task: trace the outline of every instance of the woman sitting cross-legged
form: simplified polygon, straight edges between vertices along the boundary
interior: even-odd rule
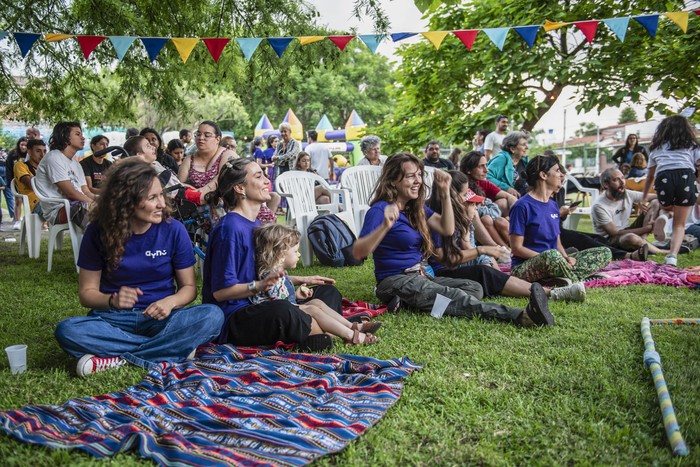
[[[562,278],[569,282],[579,282],[607,265],[612,259],[610,248],[602,247],[589,249],[570,255],[566,253],[560,239],[559,206],[551,198],[552,194],[560,189],[564,179],[561,172],[559,162],[556,156],[538,156],[528,162],[526,169],[526,178],[531,190],[514,204],[511,210],[510,221],[511,245],[513,255],[511,274],[527,281],[532,282],[550,278]]]
[[[101,185],[101,192],[91,213],[91,219],[81,244],[79,259],[79,295],[81,304],[92,309],[86,317],[72,317],[60,322],[55,332],[58,343],[71,356],[78,358],[77,375],[82,376],[120,366],[127,362],[145,368],[160,362],[177,362],[183,360],[200,345],[210,342],[217,336],[223,323],[223,312],[215,305],[186,306],[196,298],[197,292],[194,269],[195,259],[188,234],[181,223],[169,219],[170,210],[155,169],[149,164],[135,157],[115,163],[109,170]]]
[[[470,280],[430,276],[423,264],[424,259],[435,254],[430,229],[444,236],[453,236],[455,226],[450,193],[451,180],[448,173],[436,170],[433,191],[438,191],[443,207],[443,214],[438,214],[424,204],[426,188],[422,178],[423,162],[409,153],[398,153],[388,158],[383,168],[359,238],[353,246],[353,254],[357,259],[366,257],[373,252],[377,297],[387,304],[396,295],[407,306],[430,312],[438,294],[448,297],[451,301],[445,311],[446,315],[472,317],[477,316],[488,319],[499,319],[526,326],[554,324],[554,319],[549,311],[546,294],[540,285],[533,285],[530,302],[525,310],[507,307],[499,304],[480,302],[484,291],[479,284]]]
[[[450,236],[443,236],[433,231],[432,238],[435,248],[435,254],[429,261],[437,277],[450,277],[458,279],[468,279],[478,283],[483,287],[484,296],[490,297],[499,295],[517,297],[529,297],[532,291],[532,284],[517,277],[503,273],[498,267],[495,260],[504,257],[510,259],[510,254],[506,249],[496,246],[475,246],[473,221],[478,216],[477,205],[485,200],[470,189],[468,177],[459,171],[448,171],[452,178],[450,198],[455,221],[455,233]],[[585,301],[585,289],[580,282],[569,286],[552,289],[544,288],[550,300]],[[438,213],[443,213],[441,197],[434,191],[429,201],[429,207]]]

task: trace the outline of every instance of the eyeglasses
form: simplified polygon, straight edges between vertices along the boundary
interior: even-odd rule
[[[205,132],[203,133],[199,131],[194,132],[194,136],[198,138],[198,137],[202,136],[206,139],[208,139],[212,138],[216,136],[214,133],[209,132]]]

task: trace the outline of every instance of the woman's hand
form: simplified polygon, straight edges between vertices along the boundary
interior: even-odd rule
[[[481,253],[494,258],[501,261],[510,261],[510,252],[506,249],[502,248],[499,246],[479,246],[479,250]]]
[[[139,296],[144,295],[140,288],[135,288],[124,286],[123,285],[113,298],[111,302],[113,308],[118,310],[125,309],[129,309],[133,308],[138,301]]]
[[[576,258],[575,258],[571,256],[567,256],[566,259],[566,260],[569,264],[572,269],[575,266],[576,262]]]
[[[449,196],[450,188],[452,180],[451,176],[443,170],[436,169],[434,172],[434,182],[437,186],[442,194]]]
[[[269,273],[264,279],[256,281],[256,292],[266,292],[272,288],[278,281],[282,277],[286,276],[286,271],[282,270]]]
[[[296,297],[298,301],[304,301],[309,299],[313,296],[313,292],[310,288],[305,285],[307,284],[302,284],[296,291]]]
[[[144,310],[143,315],[157,320],[162,320],[168,317],[174,307],[172,301],[165,298],[152,303]]]
[[[390,229],[399,217],[399,211],[398,207],[395,202],[387,205],[384,210],[384,220],[383,225],[388,229]]]
[[[518,191],[511,187],[506,190],[506,192],[510,194],[516,198],[520,198],[520,195]]]

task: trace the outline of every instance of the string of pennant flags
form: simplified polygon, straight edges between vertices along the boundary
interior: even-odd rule
[[[508,33],[512,28],[532,50],[538,33],[542,29],[547,32],[572,25],[578,28],[589,43],[593,42],[600,22],[604,23],[620,41],[624,42],[630,20],[634,20],[642,26],[652,38],[656,36],[660,17],[665,16],[686,33],[689,20],[689,11],[679,11],[654,14],[569,22],[557,22],[546,20],[544,24],[512,27],[416,32],[403,32],[387,34],[376,34],[247,38],[235,38],[247,62],[265,39],[280,59],[293,40],[297,39],[302,46],[328,39],[343,51],[352,39],[357,38],[363,42],[373,54],[379,46],[388,36],[394,43],[420,34],[438,49],[447,35],[453,34],[471,51],[477,35],[482,31],[499,50],[503,49]],[[216,64],[224,50],[232,38],[188,38],[166,37],[108,36],[63,34],[52,33],[46,34],[0,31],[0,41],[12,34],[24,59],[36,43],[42,36],[45,42],[57,42],[74,38],[78,42],[86,62],[94,50],[108,37],[120,63],[135,41],[139,39],[145,48],[150,60],[154,62],[167,42],[171,41],[185,64],[200,40],[204,43]],[[691,10],[696,15],[700,15],[700,10]]]

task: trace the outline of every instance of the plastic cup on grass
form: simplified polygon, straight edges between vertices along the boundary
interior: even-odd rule
[[[446,309],[452,300],[449,298],[440,294],[436,294],[436,295],[433,307],[431,311],[431,316],[438,318],[438,319],[442,317]]]
[[[19,374],[25,372],[27,367],[26,356],[27,345],[20,344],[6,347],[5,350],[7,354],[12,374]]]

